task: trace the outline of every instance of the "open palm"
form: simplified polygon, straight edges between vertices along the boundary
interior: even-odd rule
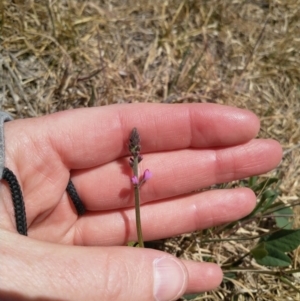
[[[218,105],[208,104],[165,105],[157,104],[129,104],[95,108],[72,110],[32,119],[16,120],[5,124],[6,164],[16,175],[22,188],[26,208],[29,240],[50,242],[60,245],[101,246],[121,246],[136,238],[133,191],[130,180],[131,172],[128,162],[128,137],[133,127],[138,128],[141,138],[143,160],[140,165],[141,170],[150,169],[154,176],[141,189],[141,215],[144,240],[152,240],[167,237],[208,227],[235,220],[249,213],[255,205],[255,197],[251,190],[242,188],[231,190],[213,190],[197,193],[192,192],[211,185],[239,179],[269,171],[279,163],[281,156],[281,149],[277,142],[270,140],[258,140],[254,139],[259,129],[259,122],[255,115],[247,111]],[[11,197],[7,185],[1,185],[0,226],[6,233],[16,232]],[[87,209],[85,214],[79,217],[65,190],[70,177]],[[211,289],[217,283],[195,284],[192,275],[182,292]],[[192,265],[187,264],[187,270],[191,273]]]

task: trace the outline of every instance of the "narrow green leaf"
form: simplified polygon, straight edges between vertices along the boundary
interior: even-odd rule
[[[274,183],[278,182],[278,178],[269,178],[265,180],[259,183],[258,184],[256,180],[255,183],[252,187],[251,185],[250,187],[254,192],[258,192],[265,188],[267,188]]]
[[[187,294],[189,295],[185,295],[182,297],[186,300],[192,300],[202,295],[198,294]]]
[[[268,209],[269,209],[272,204],[273,206],[274,201],[277,199],[278,195],[278,193],[276,191],[272,190],[268,190],[266,194],[266,198],[263,203],[262,210],[260,211],[264,212]]]
[[[258,177],[256,176],[252,176],[254,177],[250,177],[248,182],[248,186],[251,188],[255,186],[254,185],[257,183]]]
[[[237,277],[236,273],[232,272],[226,272],[225,274],[224,272],[224,277],[227,278],[236,279]],[[228,281],[225,279],[222,280],[226,283]]]
[[[253,216],[258,212],[264,212],[272,205],[276,198],[277,198],[278,194],[276,191],[271,190],[267,190],[263,192],[259,201],[254,209],[248,216]]]
[[[280,280],[284,283],[286,284],[299,293],[300,293],[300,289],[295,286],[289,279],[283,276],[279,278],[281,279]]]

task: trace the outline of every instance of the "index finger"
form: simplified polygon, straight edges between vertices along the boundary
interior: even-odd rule
[[[35,123],[30,122],[26,125],[35,127],[35,139],[38,139],[37,128],[44,137],[46,132],[50,142],[68,168],[72,169],[87,168],[103,164],[128,154],[127,146],[129,135],[133,127],[138,128],[142,141],[142,153],[175,150],[175,149],[221,147],[244,143],[255,137],[259,129],[259,120],[253,113],[242,109],[214,104],[132,104],[112,105],[104,107],[78,109],[69,111],[65,111],[35,119]]]

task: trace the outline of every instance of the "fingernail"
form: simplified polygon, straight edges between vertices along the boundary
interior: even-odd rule
[[[153,264],[154,268],[154,296],[156,301],[168,301],[175,300],[183,295],[186,287],[187,277],[185,269],[174,259],[170,257],[161,257],[163,258],[158,258],[154,260]]]

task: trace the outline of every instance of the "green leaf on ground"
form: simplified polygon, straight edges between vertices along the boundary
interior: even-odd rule
[[[293,215],[293,210],[289,207],[285,207],[287,208],[283,208],[275,212],[274,212],[276,224],[278,228],[291,229],[292,227],[293,221],[292,223],[291,218]]]
[[[284,252],[290,252],[297,248],[300,244],[300,229],[290,230],[292,229],[282,229],[267,236],[262,237],[258,245],[250,251],[250,252],[257,262],[257,263],[262,265],[269,266],[285,267],[291,265],[291,259]]]
[[[290,252],[297,248],[300,244],[300,229],[282,229],[278,231],[277,231],[272,234],[265,236],[260,239],[260,242],[264,242],[267,246],[270,246],[282,252]]]
[[[275,248],[269,245],[265,245],[265,250],[266,250],[268,254],[262,258],[255,258],[256,262],[261,265],[267,266],[280,267],[285,267],[290,265],[291,264],[291,260],[286,254]]]
[[[255,248],[250,251],[250,252],[255,259],[256,260],[262,259],[263,258],[267,256],[268,255],[268,251],[266,250],[265,243],[260,243],[262,244],[258,244]]]

